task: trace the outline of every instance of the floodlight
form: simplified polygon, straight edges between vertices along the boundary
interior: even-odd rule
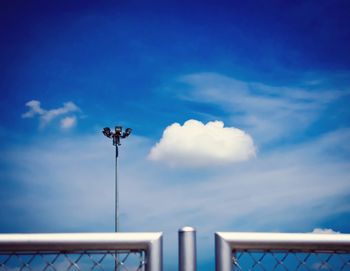
[[[127,128],[123,134],[122,137],[125,138],[129,136],[131,134],[132,130],[131,128]]]
[[[111,134],[110,128],[107,127],[103,128],[103,129],[102,133],[107,137],[111,137],[112,133]]]

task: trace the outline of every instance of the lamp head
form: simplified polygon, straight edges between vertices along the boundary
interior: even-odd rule
[[[110,138],[112,135],[111,130],[110,132],[110,128],[106,127],[102,129],[104,130],[102,132],[105,136]]]
[[[123,134],[123,138],[125,138],[129,136],[131,134],[132,130],[131,128],[127,128]]]

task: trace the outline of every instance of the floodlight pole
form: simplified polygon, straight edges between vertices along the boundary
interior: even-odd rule
[[[131,128],[127,128],[123,133],[121,126],[116,126],[114,131],[113,133],[109,127],[105,127],[102,132],[105,136],[112,139],[113,141],[113,146],[115,146],[115,232],[119,231],[119,201],[118,180],[118,160],[119,152],[120,140],[126,138],[131,134],[132,130]]]
[[[115,145],[115,232],[118,232],[119,228],[119,200],[118,183],[118,154],[119,150],[118,149],[118,145]]]

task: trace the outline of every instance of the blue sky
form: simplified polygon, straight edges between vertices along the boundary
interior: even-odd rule
[[[176,231],[183,225],[192,225],[198,229],[200,267],[204,270],[213,270],[213,231],[280,231],[310,232],[317,228],[330,228],[335,231],[350,232],[349,176],[350,138],[350,38],[349,21],[350,3],[345,1],[106,1],[99,3],[92,1],[2,1],[0,10],[0,70],[2,75],[0,82],[0,185],[0,232],[54,232],[113,231],[113,148],[100,132],[103,127],[118,124],[134,128],[132,136],[123,143],[120,154],[121,222],[123,231],[163,231],[165,235],[165,253],[167,270],[176,270]],[[224,126],[209,130],[207,123],[222,122]],[[26,113],[35,105],[25,106],[29,101],[34,101],[38,113]],[[195,140],[193,135],[203,130],[201,140]],[[149,154],[156,148],[157,155]]]

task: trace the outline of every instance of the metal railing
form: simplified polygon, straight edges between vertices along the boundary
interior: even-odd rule
[[[162,271],[162,233],[77,233],[75,234],[0,234],[0,270],[77,270]],[[350,234],[296,234],[274,233],[224,233],[220,232],[215,234],[216,271],[251,270],[350,270]],[[185,227],[179,230],[179,270],[186,271],[196,271],[196,233],[194,229],[189,227]]]
[[[247,270],[331,270],[350,270],[350,234],[297,234],[275,233],[234,233],[220,232],[215,234],[215,239],[216,271]]]
[[[109,270],[125,271],[130,270],[162,271],[162,233],[76,233],[74,234],[0,234],[0,270]]]

